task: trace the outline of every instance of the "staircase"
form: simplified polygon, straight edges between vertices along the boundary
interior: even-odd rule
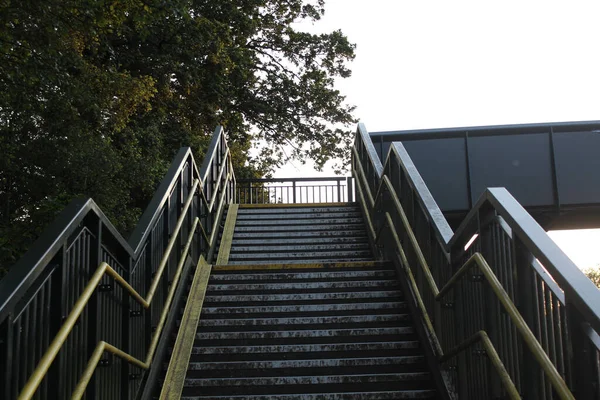
[[[360,213],[354,205],[321,207],[239,208],[229,265],[214,266],[210,277],[182,394],[182,399],[412,399],[436,398],[436,391],[391,263],[373,261]]]
[[[229,264],[308,263],[359,261],[373,260],[359,206],[355,204],[345,204],[343,205],[334,205],[312,206],[308,205],[264,206],[241,205],[238,212],[229,260]]]

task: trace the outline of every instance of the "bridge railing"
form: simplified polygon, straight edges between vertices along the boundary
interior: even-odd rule
[[[235,180],[223,129],[219,127],[214,134],[202,167],[198,169],[190,149],[184,148],[180,150],[129,240],[125,240],[91,199],[73,201],[58,217],[0,283],[0,397],[4,399],[27,398],[48,399],[68,399],[78,387],[77,395],[97,399],[134,399],[144,388],[143,382],[156,382],[167,344],[162,338],[174,325],[177,317],[167,309],[177,305],[186,286],[176,284],[186,280],[201,254],[208,255],[216,245],[218,224],[226,204],[235,201]]]
[[[357,180],[357,195],[367,216],[371,238],[381,249],[382,255],[396,261],[415,300],[425,334],[430,340],[431,352],[460,399],[501,398],[552,399],[599,398],[600,292],[586,276],[577,268],[515,199],[503,187],[486,190],[456,232],[452,231],[401,142],[392,145],[384,166],[378,160],[366,130],[362,124],[358,128],[353,155],[353,173]]]
[[[313,178],[283,178],[261,179],[242,179],[238,180],[237,189],[237,198],[240,204],[278,204],[317,203],[327,203],[350,202],[354,201],[353,181],[352,177],[315,177]]]

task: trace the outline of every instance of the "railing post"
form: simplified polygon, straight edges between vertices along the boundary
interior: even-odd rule
[[[293,200],[293,204],[296,204],[296,182],[294,179],[292,182]]]
[[[517,274],[517,290],[518,295],[517,307],[521,315],[536,337],[540,340],[539,334],[540,330],[537,321],[539,320],[538,311],[534,307],[538,295],[535,291],[534,277],[531,266],[534,260],[533,255],[519,239],[515,236],[513,240],[514,246],[514,257]],[[539,364],[533,356],[524,341],[521,340],[522,354],[523,359],[520,371],[521,393],[524,399],[535,399],[542,398],[541,387],[543,376]]]
[[[497,263],[497,244],[493,240],[498,238],[493,236],[494,227],[493,216],[495,212],[487,207],[483,207],[478,215],[480,252],[488,262],[496,275],[500,267]],[[501,343],[507,341],[500,330],[500,315],[499,303],[495,295],[490,286],[483,282],[479,285],[485,285],[483,297],[484,301],[482,305],[484,328],[493,344],[497,348],[502,348]],[[487,392],[489,398],[501,398],[503,389],[498,375],[488,363],[488,374],[487,379],[488,383]]]
[[[576,307],[570,300],[569,294],[565,293],[566,310],[568,329],[570,340],[570,370],[573,381],[570,388],[577,399],[598,399],[600,394],[599,380],[598,359],[597,351],[583,330],[585,325],[585,319]]]
[[[342,202],[341,195],[341,179],[338,179],[337,182],[337,202]]]
[[[96,346],[100,339],[100,328],[97,317],[103,315],[100,304],[99,297],[100,293],[96,290],[89,300],[87,306],[89,314],[88,323],[87,345],[88,359],[92,355]],[[95,219],[93,226],[89,227],[96,237],[96,239],[90,249],[90,260],[89,264],[91,269],[88,273],[93,273],[94,269],[99,266],[102,260],[102,225],[101,221]],[[93,400],[101,396],[98,392],[97,376],[95,373],[91,379],[86,390],[86,399]]]
[[[354,202],[352,187],[352,184],[353,178],[350,176],[346,178],[347,186],[347,201],[350,202]]]
[[[248,204],[253,204],[252,193],[252,182],[248,182],[248,191],[249,195],[248,196],[249,200]]]

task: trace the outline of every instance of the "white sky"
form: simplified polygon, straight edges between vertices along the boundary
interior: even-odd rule
[[[525,123],[600,120],[600,28],[598,24],[600,2],[534,2],[514,1],[496,2],[369,0],[326,0],[326,15],[318,24],[302,27],[313,32],[327,32],[340,28],[357,47],[355,61],[351,64],[352,78],[338,81],[338,87],[347,97],[349,103],[357,106],[356,114],[370,131]],[[578,266],[584,268],[600,265],[600,231],[554,232],[550,235]],[[287,165],[274,176],[305,176],[332,175],[331,170],[320,173]]]

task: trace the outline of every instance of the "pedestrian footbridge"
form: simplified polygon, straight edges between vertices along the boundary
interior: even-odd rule
[[[533,204],[535,184],[513,198],[512,190],[495,186],[499,178],[481,160],[481,142],[465,142],[462,134],[369,134],[361,123],[356,132],[349,177],[279,179],[236,181],[223,128],[217,127],[203,163],[198,165],[188,148],[181,149],[129,240],[123,239],[92,199],[72,202],[0,283],[0,398],[5,399],[320,399],[600,399],[600,292],[548,237],[543,227],[553,218],[556,225],[569,226],[600,219],[596,211],[599,170],[586,172],[580,184],[555,180],[571,167],[561,161],[549,176],[558,185],[543,204]],[[518,146],[508,146],[492,127],[479,133],[513,154],[489,155],[501,167],[507,159],[533,166]],[[443,161],[442,142],[455,136],[463,141],[466,163],[464,172],[451,150]],[[528,126],[531,132],[547,129],[554,146],[562,127]],[[512,171],[499,175],[513,186],[522,176]],[[579,140],[587,149],[597,139],[585,132]],[[593,133],[593,127],[573,124],[571,134],[584,128]],[[552,202],[571,198],[569,206]],[[550,148],[555,159],[562,149]],[[426,142],[408,143],[418,136]]]

